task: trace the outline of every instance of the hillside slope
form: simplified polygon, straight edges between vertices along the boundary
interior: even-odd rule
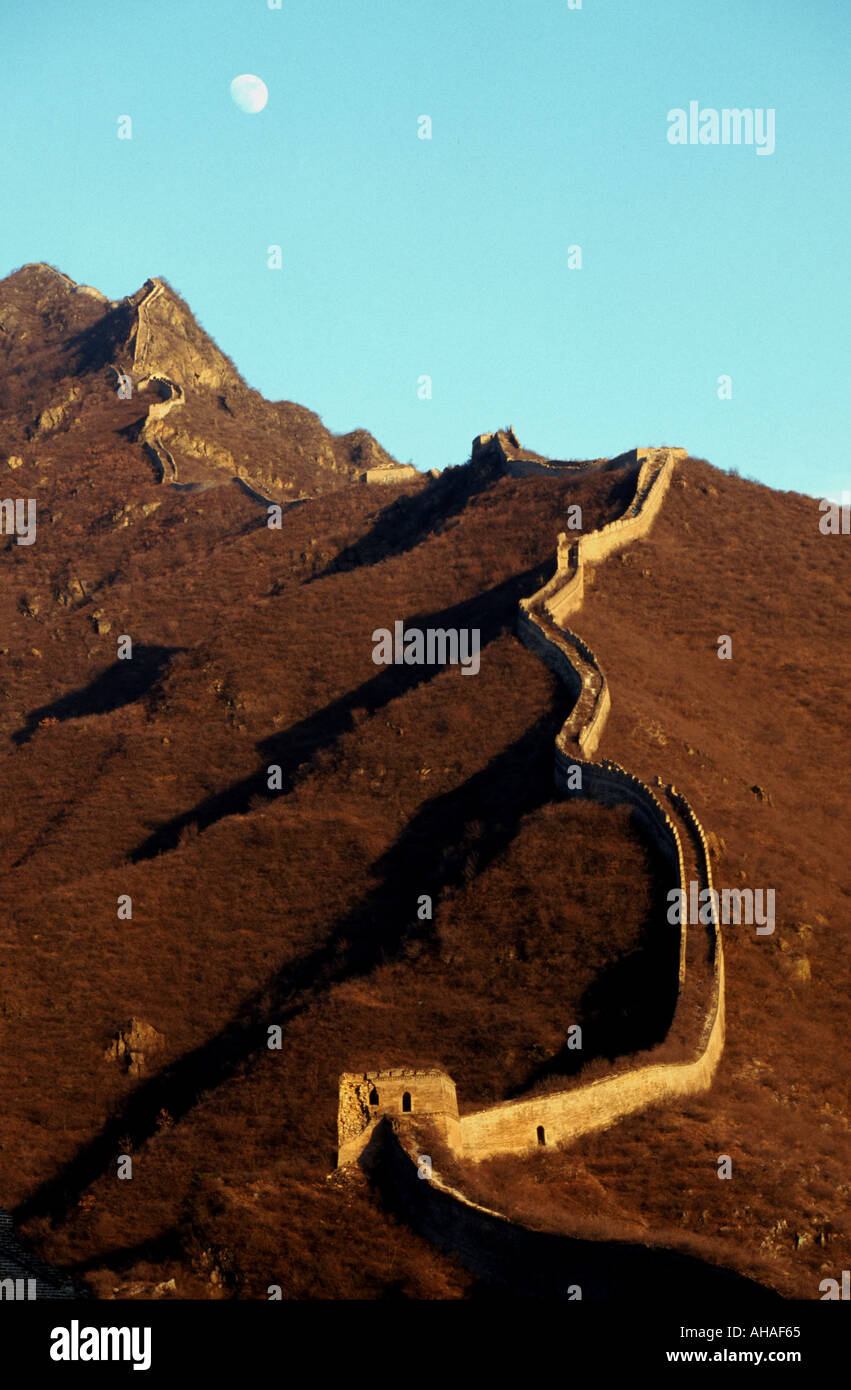
[[[440,1065],[479,1107],[571,1073],[578,1061],[564,1046],[568,1024],[582,1022],[590,1071],[658,1044],[670,1026],[676,969],[651,929],[660,912],[658,863],[627,812],[554,798],[551,748],[570,701],[559,683],[515,637],[517,606],[547,579],[568,506],[579,503],[585,532],[621,515],[635,490],[637,469],[625,466],[514,478],[480,462],[375,491],[358,482],[352,446],[328,437],[336,470],[314,450],[299,474],[296,434],[287,437],[284,482],[310,493],[270,530],[263,505],[229,483],[191,492],[157,481],[125,412],[102,361],[56,430],[37,420],[76,385],[72,345],[89,331],[97,343],[114,308],[58,284],[67,319],[46,346],[44,271],[0,295],[0,323],[17,335],[0,424],[3,495],[38,497],[38,543],[0,548],[0,766],[15,795],[1,807],[0,945],[6,965],[0,985],[0,1197],[39,1252],[104,1296],[139,1296],[174,1277],[177,1297],[263,1296],[270,1281],[292,1296],[469,1296],[476,1283],[387,1212],[368,1185],[326,1180],[335,1163],[337,1076],[368,1065]],[[727,1050],[711,1093],[674,1113],[633,1120],[564,1152],[480,1166],[480,1191],[571,1229],[584,1205],[631,1230],[690,1237],[703,1257],[752,1273],[785,1292],[815,1298],[820,1269],[846,1261],[847,1106],[841,1021],[848,980],[839,729],[848,725],[848,545],[819,533],[816,503],[733,478],[687,458],[647,541],[597,570],[576,626],[603,659],[613,694],[601,750],[651,782],[657,774],[681,787],[718,840],[716,879],[777,889],[777,930],[772,938],[727,929]],[[244,454],[245,475],[273,489],[262,422],[282,408],[245,399],[225,357],[196,347],[217,380],[192,386],[173,311],[173,336],[155,334],[156,369],[185,393],[166,444],[179,466],[231,477],[223,453]],[[374,665],[372,633],[401,619],[408,625],[480,628],[482,667],[474,680],[451,668]],[[735,1181],[717,1182],[714,1158],[733,1154]],[[119,1153],[135,1157],[132,1183],[115,1180]],[[202,463],[184,442],[196,432],[211,449]],[[718,635],[733,636],[733,661],[717,660]],[[120,635],[132,636],[133,661],[118,661]],[[435,902],[433,921],[416,916],[422,893]],[[281,1048],[268,1048],[270,1024],[282,1025]]]

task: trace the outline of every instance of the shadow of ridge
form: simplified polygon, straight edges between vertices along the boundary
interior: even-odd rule
[[[176,1226],[167,1228],[156,1235],[134,1245],[111,1247],[96,1254],[69,1264],[68,1271],[80,1276],[94,1269],[105,1267],[121,1275],[140,1261],[153,1261],[179,1258],[184,1252],[179,1230]],[[144,1283],[156,1282],[151,1280],[138,1280]]]
[[[346,547],[321,571],[310,579],[311,583],[331,575],[378,563],[383,560],[412,550],[430,535],[437,533],[448,520],[461,514],[471,499],[499,480],[499,475],[487,468],[475,466],[469,461],[464,464],[444,471],[424,488],[414,494],[406,493],[383,508],[365,535]]]
[[[18,747],[31,739],[41,720],[49,718],[60,722],[107,713],[135,702],[148,693],[167,668],[173,656],[185,649],[152,644],[133,643],[132,659],[115,661],[86,687],[65,695],[30,712],[24,726],[12,734],[12,740]]]
[[[636,817],[631,822],[647,853],[648,870],[652,880],[652,899],[638,946],[603,966],[584,992],[574,1019],[582,1025],[582,1048],[572,1049],[566,1042],[558,1051],[531,1068],[524,1080],[505,1097],[514,1100],[542,1082],[577,1076],[593,1060],[604,1057],[611,1062],[658,1047],[665,1040],[673,1022],[679,996],[680,929],[667,926],[667,892],[672,881],[670,863],[659,848],[647,836]]]
[[[363,1163],[388,1210],[478,1277],[523,1296],[571,1298],[570,1289],[578,1285],[583,1300],[620,1300],[674,1303],[689,1300],[772,1306],[783,1301],[777,1293],[745,1275],[692,1256],[650,1245],[620,1241],[599,1241],[526,1227],[503,1216],[470,1207],[418,1177],[416,1165],[406,1156],[385,1119],[374,1130]]]
[[[256,746],[264,765],[251,775],[210,796],[158,828],[130,854],[131,863],[149,859],[175,848],[184,829],[194,824],[200,832],[228,816],[246,814],[255,796],[269,801],[292,792],[299,769],[321,750],[334,745],[341,735],[353,728],[353,711],[365,709],[370,716],[395,699],[444,671],[444,665],[385,665],[369,680],[283,731],[263,740]],[[422,628],[479,628],[482,650],[515,620],[518,599],[539,587],[544,566],[536,566],[471,599],[431,614],[415,614],[405,618],[406,625]],[[268,790],[268,765],[281,767],[281,790]]]
[[[414,918],[415,897],[428,892],[434,902],[448,889],[483,871],[514,837],[519,819],[552,798],[552,743],[564,717],[563,688],[555,684],[553,707],[523,734],[460,787],[429,800],[411,820],[395,843],[372,867],[382,881],[336,924],[324,943],[278,971],[264,986],[246,997],[232,1021],[221,1032],[138,1085],[93,1139],[83,1146],[56,1176],[47,1180],[15,1210],[19,1223],[47,1213],[55,1220],[114,1162],[120,1139],[127,1135],[137,1148],[156,1132],[160,1111],[165,1109],[176,1123],[205,1095],[231,1078],[244,1065],[265,1053],[270,1024],[286,1024],[337,984],[365,975],[415,938],[428,942],[435,924]],[[478,821],[481,827],[471,841],[468,829]]]
[[[460,516],[473,498],[499,483],[506,475],[491,462],[483,459],[474,464],[469,460],[462,465],[446,469],[423,489],[415,493],[405,493],[384,507],[366,534],[345,548],[321,571],[309,579],[308,583],[342,572],[379,563],[385,559],[412,551],[431,535],[439,534],[448,521]],[[624,510],[636,493],[639,465],[626,467],[613,482],[606,502],[622,501]],[[561,485],[566,475],[555,473],[551,477],[541,474],[535,476],[535,483]]]

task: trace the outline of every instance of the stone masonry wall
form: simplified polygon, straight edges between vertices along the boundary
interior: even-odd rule
[[[476,463],[489,454],[503,473],[513,477],[547,476],[552,477],[611,465],[609,460],[603,458],[592,460],[561,460],[524,457],[529,451],[523,450],[513,430],[500,430],[480,435],[473,440],[471,451],[471,462]],[[619,459],[626,460],[628,456],[623,454]]]
[[[567,665],[577,665],[571,647],[578,651],[588,666],[578,673],[589,698],[578,702],[571,715],[570,728],[565,728],[558,738],[562,747],[568,738],[575,739],[583,753],[591,755],[599,744],[611,704],[608,681],[596,656],[574,633],[560,625],[566,616],[580,608],[584,595],[586,565],[599,562],[647,533],[660,509],[676,465],[686,452],[682,449],[645,449],[634,452],[643,459],[639,469],[634,496],[622,517],[570,544],[565,533],[558,535],[557,572],[531,599],[521,601],[521,618],[517,628],[522,640],[555,667],[555,661],[543,651],[560,649],[564,659],[558,669],[563,673]],[[538,627],[543,634],[544,644],[532,636],[532,627]]]
[[[521,638],[559,673],[573,667],[574,675],[567,677],[569,688],[584,687],[594,669],[603,678],[591,718],[576,731],[573,713],[557,736],[556,781],[562,792],[592,796],[608,803],[629,803],[674,867],[677,884],[687,890],[681,833],[649,787],[615,763],[593,763],[572,753],[572,742],[584,753],[597,743],[609,707],[608,684],[595,654],[575,635],[556,628],[552,613],[575,608],[584,564],[598,562],[648,531],[660,508],[676,464],[685,450],[649,450],[640,468],[635,495],[624,516],[572,546],[565,564],[565,537],[560,537],[557,580],[566,574],[559,586],[551,581],[529,600],[523,601],[518,625]],[[649,1065],[575,1089],[526,1100],[507,1102],[460,1118],[464,1157],[473,1159],[529,1148],[542,1143],[563,1143],[589,1130],[608,1126],[621,1116],[655,1102],[705,1089],[711,1082],[724,1042],[723,963],[720,936],[716,925],[715,967],[712,990],[696,1056],[691,1062]],[[705,835],[691,807],[674,792],[672,798],[702,846],[702,878],[705,886],[711,886],[711,869]],[[582,790],[568,788],[571,767],[581,769]],[[679,974],[683,979],[685,955],[683,930]],[[566,587],[569,601],[561,608],[558,596]]]
[[[555,671],[576,697],[576,702],[558,737],[558,746],[567,749],[574,741],[579,751],[589,755],[595,751],[603,730],[610,706],[610,694],[607,680],[597,657],[584,641],[569,629],[558,627],[549,619],[542,621],[541,615],[532,611],[531,605],[540,597],[536,594],[532,600],[522,600],[518,617],[518,634],[523,643]]]
[[[684,864],[681,840],[677,827],[649,786],[613,762],[607,760],[599,763],[568,756],[557,749],[556,760],[556,785],[565,797],[583,796],[607,805],[629,804],[638,816],[643,826],[657,846],[677,869],[676,886],[681,886],[684,878]],[[581,790],[570,787],[573,771],[578,766],[581,776]]]
[[[447,1073],[437,1068],[406,1069],[399,1068],[358,1073],[345,1073],[340,1077],[338,1119],[338,1166],[356,1160],[368,1144],[373,1131],[385,1116],[395,1118],[408,1114],[418,1119],[427,1118],[450,1148],[457,1151],[461,1145],[455,1084]],[[409,1100],[409,1109],[402,1108],[405,1095]]]
[[[645,450],[633,499],[622,518],[568,546],[566,536],[559,536],[557,573],[536,594],[520,603],[517,628],[520,639],[557,673],[574,696],[574,708],[556,738],[555,783],[564,794],[589,796],[608,804],[629,804],[669,861],[673,884],[688,892],[684,836],[689,836],[689,864],[695,865],[691,845],[696,844],[698,872],[703,887],[712,887],[711,865],[705,833],[690,803],[671,787],[668,800],[683,824],[681,829],[648,785],[612,761],[592,762],[588,756],[598,743],[610,704],[608,683],[596,655],[579,636],[555,624],[554,613],[572,612],[583,594],[583,565],[598,562],[648,531],[663,502],[674,468],[685,450]],[[442,1083],[435,1093],[440,1102],[441,1131],[457,1155],[473,1161],[570,1141],[589,1131],[607,1127],[635,1110],[708,1089],[723,1051],[725,1033],[724,966],[720,926],[716,919],[712,928],[712,980],[703,1021],[691,1061],[646,1064],[585,1084],[524,1099],[508,1101],[460,1117],[448,1102],[449,1090]],[[374,1116],[353,1137],[346,1121],[340,1121],[341,1160],[375,1124]],[[352,1076],[341,1077],[341,1105],[351,1106]],[[681,928],[679,983],[685,979],[686,927]],[[581,787],[569,786],[575,767],[581,770]],[[416,1077],[416,1073],[401,1072],[400,1077]]]
[[[535,1149],[541,1141],[538,1134],[539,1127],[543,1128],[545,1144],[566,1143],[588,1132],[608,1127],[621,1117],[652,1105],[709,1089],[721,1055],[724,1041],[723,996],[723,961],[719,955],[719,998],[711,1012],[706,1046],[693,1062],[649,1065],[611,1078],[604,1078],[572,1091],[552,1093],[522,1101],[514,1101],[463,1116],[460,1121],[463,1154],[466,1159],[480,1160],[495,1154]]]
[[[659,511],[671,481],[676,463],[688,455],[685,449],[652,449],[643,451],[646,456],[640,467],[635,496],[623,516],[583,538],[581,559],[585,563],[598,563],[648,533]]]
[[[368,484],[382,484],[404,482],[417,477],[417,469],[412,465],[376,467],[366,470],[362,477],[363,481]]]
[[[153,278],[144,282],[147,293],[137,306],[137,330],[134,346],[133,369],[134,373],[142,373],[146,365],[154,336],[150,324],[147,311],[152,303],[163,293],[164,285],[159,279]]]

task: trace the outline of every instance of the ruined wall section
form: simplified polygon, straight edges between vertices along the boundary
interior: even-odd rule
[[[598,657],[580,638],[562,625],[565,618],[580,608],[584,598],[587,565],[598,563],[648,532],[661,507],[675,467],[687,451],[680,449],[650,449],[635,452],[643,456],[634,493],[623,517],[571,543],[564,532],[558,536],[557,572],[533,597],[521,601],[517,635],[566,680],[571,691],[579,687],[580,695],[556,742],[563,751],[574,741],[582,754],[590,757],[599,745],[611,705],[610,687]],[[572,664],[575,674],[567,674]]]
[[[431,1123],[442,1140],[454,1151],[459,1150],[461,1143],[455,1082],[440,1068],[400,1069],[342,1073],[339,1086],[338,1129],[338,1166],[354,1161],[365,1149],[375,1129],[385,1116],[394,1120],[406,1114],[418,1122],[424,1118]]]
[[[183,405],[185,401],[183,389],[179,384],[163,376],[142,377],[137,384],[140,390],[155,389],[160,398],[150,404],[138,437],[155,468],[159,481],[174,483],[178,481],[178,471],[176,463],[161,434],[160,428],[163,420],[174,409]]]
[[[555,477],[609,466],[610,461],[604,458],[589,460],[567,460],[545,459],[523,449],[513,430],[509,429],[480,435],[473,440],[471,451],[471,462],[475,464],[487,461],[497,467],[499,471],[516,478],[543,476]]]
[[[397,465],[393,466],[379,466],[366,470],[362,476],[362,481],[368,484],[381,484],[398,483],[412,480],[418,476],[418,470],[412,465]]]
[[[179,384],[166,377],[159,375],[153,375],[149,377],[140,379],[137,384],[138,389],[143,390],[152,388],[159,393],[160,399],[149,405],[147,417],[148,422],[162,420],[171,410],[184,404],[185,400],[183,389]]]
[[[265,507],[273,500],[250,479],[241,477],[237,463],[227,451],[211,448],[204,440],[170,426],[163,434],[162,423],[172,411],[186,405],[186,395],[182,384],[154,368],[157,345],[162,338],[164,323],[171,322],[172,348],[181,335],[181,315],[172,313],[172,321],[163,316],[155,329],[151,310],[167,289],[163,282],[156,278],[145,281],[145,293],[136,306],[137,321],[133,349],[132,371],[139,391],[154,390],[158,396],[149,406],[138,437],[155,470],[158,481],[176,485],[179,477],[177,463],[166,442],[178,443],[183,457],[197,459],[225,470],[247,495]],[[215,368],[208,372],[202,367],[200,373],[194,373],[196,384],[212,388],[221,384],[229,374],[227,366]],[[187,366],[189,349],[184,345],[176,355],[178,365]],[[222,365],[226,360],[219,354]]]

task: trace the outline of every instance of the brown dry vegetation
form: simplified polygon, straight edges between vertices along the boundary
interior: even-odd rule
[[[848,1262],[848,1069],[842,1029],[849,986],[846,806],[848,757],[836,734],[848,726],[848,609],[844,539],[820,535],[815,502],[721,475],[703,461],[689,460],[677,479],[649,540],[600,569],[577,624],[606,667],[614,691],[611,717],[601,749],[649,780],[658,769],[684,791],[724,847],[714,870],[717,887],[774,887],[777,906],[776,932],[762,938],[743,925],[725,927],[728,1028],[724,1059],[711,1093],[678,1111],[661,1109],[621,1124],[610,1134],[586,1138],[562,1156],[484,1165],[475,1174],[474,1190],[564,1229],[587,1230],[589,1219],[631,1226],[645,1239],[661,1232],[698,1235],[724,1261],[745,1269],[745,1250],[785,1295],[817,1297],[818,1283]],[[724,1152],[733,1158],[733,1180],[717,1179],[717,1157]],[[718,660],[717,637],[733,636],[733,661]],[[591,1180],[601,1188],[590,1205],[584,1187]]]
[[[0,880],[0,1197],[44,1256],[74,1271],[101,1296],[134,1296],[174,1276],[177,1297],[263,1296],[272,1282],[294,1297],[463,1297],[472,1280],[398,1224],[365,1183],[333,1180],[337,1075],[351,1067],[440,1064],[451,1072],[467,1107],[561,1081],[576,1070],[565,1031],[580,1021],[591,1073],[659,1042],[670,1023],[677,944],[660,938],[657,867],[626,814],[552,797],[552,739],[566,712],[563,688],[513,635],[517,601],[548,576],[568,501],[581,501],[588,531],[619,514],[635,477],[622,473],[510,481],[465,468],[377,492],[333,478],[334,490],[285,512],[281,531],[267,529],[263,509],[230,485],[191,495],[158,485],[125,428],[138,403],[117,401],[96,376],[87,380],[78,428],[20,446],[19,415],[3,416],[0,446],[26,457],[2,491],[39,499],[38,544],[2,543],[0,694],[3,865]],[[848,919],[836,729],[848,726],[847,542],[818,535],[816,503],[720,475],[706,463],[687,460],[648,542],[599,568],[576,627],[599,653],[612,684],[613,710],[601,750],[644,777],[675,781],[725,845],[717,880],[777,888],[776,937],[727,929],[728,1048],[712,1093],[682,1109],[637,1118],[566,1152],[484,1166],[468,1177],[482,1198],[567,1230],[594,1214],[646,1238],[705,1240],[704,1256],[747,1271],[787,1292],[814,1298],[817,1272],[847,1266],[841,1223],[847,1204],[847,1118],[841,1013],[849,981],[842,934]],[[371,633],[399,618],[414,625],[481,628],[481,673],[373,665]],[[110,1036],[132,1016],[162,1033],[165,1052],[141,1080],[103,1057]],[[116,1180],[116,1155],[134,1154],[133,1182]],[[734,1157],[733,1182],[715,1178],[716,1153]],[[133,637],[134,662],[116,662],[116,636]],[[717,661],[718,634],[733,635],[734,661]],[[118,895],[132,895],[133,921],[116,918]],[[433,896],[434,920],[417,919],[419,895]],[[266,1048],[269,1024],[283,1025],[282,1050]],[[281,766],[284,790],[268,792],[268,766]],[[204,415],[197,427],[221,444],[217,419]]]

